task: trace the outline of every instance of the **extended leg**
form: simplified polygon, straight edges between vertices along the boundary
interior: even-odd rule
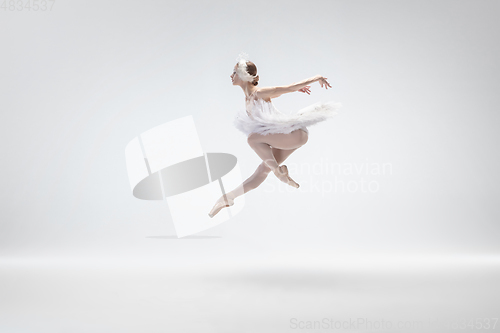
[[[249,191],[258,187],[264,181],[271,170],[263,161],[257,168],[253,175],[246,179],[243,183],[233,190],[229,192],[224,196],[218,199],[209,215],[211,217],[218,213],[223,207],[231,206],[234,202],[235,198]],[[275,160],[279,163],[281,163],[292,153],[298,148],[287,150],[272,148],[273,155],[275,156]]]

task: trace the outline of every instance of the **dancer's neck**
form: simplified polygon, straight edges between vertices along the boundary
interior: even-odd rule
[[[240,86],[242,89],[244,93],[246,98],[247,98],[254,93],[257,88],[254,86],[250,84],[246,84],[245,86]],[[255,88],[250,88],[253,87]]]

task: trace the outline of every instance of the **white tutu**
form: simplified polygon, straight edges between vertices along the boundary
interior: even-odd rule
[[[307,127],[332,117],[338,113],[335,111],[341,107],[341,103],[335,102],[319,102],[301,109],[293,114],[285,114],[281,112],[275,107],[271,101],[267,102],[259,98],[252,98],[247,104],[247,108],[239,111],[234,119],[233,123],[236,128],[248,136],[253,133],[257,133],[263,135],[274,133],[280,133],[287,134],[298,129],[302,129],[309,133]]]

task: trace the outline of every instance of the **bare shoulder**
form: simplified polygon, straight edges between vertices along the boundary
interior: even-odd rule
[[[279,87],[263,87],[261,88],[260,88],[255,91],[255,95],[259,98],[260,98],[266,101],[270,101],[271,98],[275,98],[281,95],[281,94],[277,92],[277,88]]]
[[[271,93],[275,90],[275,87],[262,87],[255,90],[256,95],[257,94],[259,94],[259,96],[264,96]]]

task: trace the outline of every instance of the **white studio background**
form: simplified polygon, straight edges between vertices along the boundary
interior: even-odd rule
[[[279,253],[493,253],[499,250],[498,130],[499,78],[499,1],[473,1],[117,1],[57,1],[46,12],[0,9],[1,60],[0,91],[2,143],[2,217],[0,221],[0,253],[1,257],[102,256],[135,256],[198,260],[272,256]],[[310,128],[309,142],[290,156],[286,163],[302,189],[286,188],[271,174],[262,186],[246,195],[246,208],[235,218],[193,239],[177,240],[166,203],[138,200],[131,195],[123,152],[128,141],[150,128],[187,115],[194,115],[204,152],[224,152],[236,155],[246,179],[261,161],[231,123],[238,108],[243,108],[244,96],[240,88],[231,84],[230,76],[239,52],[247,52],[259,68],[260,86],[285,85],[320,74],[328,78],[333,88],[325,91],[315,82],[310,95],[299,93],[283,95],[273,103],[284,112],[292,112],[315,102],[333,100],[343,103],[343,109],[336,118]],[[370,191],[362,191],[362,183],[371,185]],[[307,171],[307,166],[316,166],[319,172]],[[341,166],[333,174],[326,169]]]

